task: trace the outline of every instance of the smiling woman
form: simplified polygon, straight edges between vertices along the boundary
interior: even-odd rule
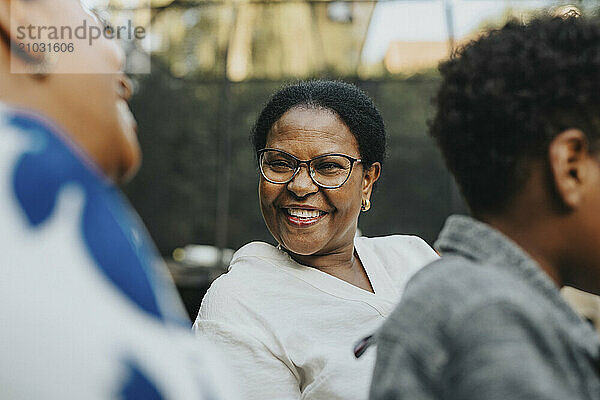
[[[252,135],[260,171],[259,192],[260,207],[266,224],[278,246],[255,242],[242,247],[234,256],[228,272],[214,282],[204,299],[194,327],[197,333],[213,343],[228,356],[243,379],[243,399],[366,399],[374,360],[373,351],[358,359],[353,356],[353,347],[360,339],[373,333],[398,301],[406,282],[414,272],[437,257],[434,251],[418,237],[399,235],[375,238],[356,237],[359,214],[369,210],[373,188],[381,173],[385,150],[385,128],[377,108],[365,93],[353,85],[334,81],[308,81],[285,87],[273,95],[258,117]]]

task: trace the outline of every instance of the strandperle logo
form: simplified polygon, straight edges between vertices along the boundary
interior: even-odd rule
[[[94,25],[89,25],[85,19],[79,26],[40,26],[30,25],[17,27],[17,40],[22,41],[26,39],[32,41],[45,41],[49,40],[58,41],[63,41],[77,39],[82,40],[86,40],[91,47],[94,41],[103,37],[110,40],[116,39],[119,40],[141,40],[146,38],[146,29],[142,26],[133,26],[132,22],[128,21],[126,26],[105,26],[104,28]]]
[[[22,1],[10,1],[10,20],[11,52],[10,63],[11,73],[20,74],[31,74],[42,77],[52,74],[109,74],[122,72],[136,74],[146,74],[151,72],[152,32],[152,14],[149,0],[129,0],[116,7],[101,4],[108,4],[107,0],[82,0],[81,5],[72,5],[83,9],[64,10],[65,16],[40,13],[25,14]],[[111,55],[107,58],[101,58],[105,55]]]

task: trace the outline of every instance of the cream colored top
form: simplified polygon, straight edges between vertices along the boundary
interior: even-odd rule
[[[238,377],[242,390],[241,397],[248,400],[303,399],[342,400],[362,400],[367,398],[375,356],[373,349],[368,349],[359,360],[354,357],[353,348],[360,339],[373,333],[390,313],[397,302],[408,279],[421,267],[437,258],[437,254],[419,237],[395,235],[375,238],[360,237],[355,239],[355,248],[370,280],[374,293],[359,288],[317,269],[298,264],[284,252],[269,244],[258,242],[248,244],[235,253],[228,272],[213,283],[203,300],[199,314],[194,325],[194,331],[219,349]]]

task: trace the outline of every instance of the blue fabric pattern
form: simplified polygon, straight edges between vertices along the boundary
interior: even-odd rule
[[[136,214],[117,188],[71,149],[58,133],[27,115],[16,113],[8,120],[9,124],[17,128],[33,142],[33,147],[21,156],[15,167],[13,183],[15,195],[32,228],[36,228],[52,215],[58,193],[65,185],[76,184],[87,194],[83,217],[80,223],[82,237],[90,254],[96,262],[97,267],[119,290],[144,311],[162,320],[167,320],[185,326],[190,326],[179,310],[163,310],[165,302],[160,302],[158,296],[163,294],[168,300],[175,295],[169,286],[162,284],[162,278],[156,266],[161,262],[150,238]]]
[[[154,400],[161,400],[163,397],[158,390],[148,378],[143,373],[140,369],[138,369],[135,363],[128,361],[126,364],[129,371],[129,375],[127,380],[121,390],[120,397],[124,400],[133,400],[137,399]]]

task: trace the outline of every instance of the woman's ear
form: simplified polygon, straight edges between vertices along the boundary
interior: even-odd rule
[[[375,162],[369,166],[364,172],[363,177],[363,187],[362,187],[364,198],[369,199],[372,191],[373,184],[379,179],[381,171],[381,165],[379,162]]]
[[[583,199],[587,181],[588,170],[591,166],[590,162],[593,161],[589,151],[589,144],[586,136],[581,130],[575,129],[569,129],[562,132],[553,139],[549,146],[549,162],[552,174],[554,189],[563,205],[570,209],[574,209],[578,207]]]

